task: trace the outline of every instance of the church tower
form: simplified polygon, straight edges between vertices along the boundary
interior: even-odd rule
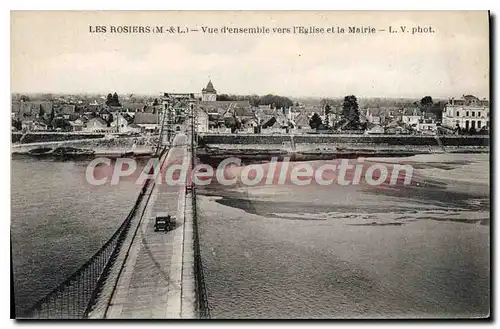
[[[210,79],[206,87],[202,89],[202,101],[216,101],[217,93],[211,81]]]

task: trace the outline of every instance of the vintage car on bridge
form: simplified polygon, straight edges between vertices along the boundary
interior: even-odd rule
[[[175,217],[172,216],[166,212],[158,212],[157,215],[155,219],[154,230],[155,232],[160,231],[164,231],[165,233],[171,230],[175,227]]]

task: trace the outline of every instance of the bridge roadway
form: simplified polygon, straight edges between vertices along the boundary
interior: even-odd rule
[[[123,257],[118,256],[111,269],[109,277],[106,281],[89,316],[91,318],[195,318],[194,305],[194,294],[188,294],[195,289],[192,277],[183,280],[184,255],[192,256],[189,243],[185,248],[185,202],[186,196],[185,186],[168,186],[164,181],[153,186],[150,199],[145,206],[134,233],[133,227],[129,233],[130,237],[125,242],[120,253]],[[161,172],[173,164],[179,164],[188,157],[187,136],[179,133],[174,139],[171,147],[163,161]],[[176,216],[176,228],[166,233],[154,231],[154,217],[159,212],[166,212]],[[183,282],[186,286],[187,291],[183,292],[182,288]],[[187,269],[186,274],[191,271]]]

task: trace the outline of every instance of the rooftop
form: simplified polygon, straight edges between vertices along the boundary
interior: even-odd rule
[[[205,89],[204,87],[202,90],[202,92],[216,93],[216,90],[215,90],[213,85],[211,81],[210,79]]]
[[[158,116],[157,114],[149,113],[145,113],[139,112],[135,114],[134,119],[134,123],[137,124],[158,124]]]

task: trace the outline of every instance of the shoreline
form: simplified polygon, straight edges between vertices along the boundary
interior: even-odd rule
[[[479,154],[490,153],[489,148],[450,148],[446,150],[442,150],[429,148],[407,148],[403,149],[385,148],[374,149],[364,148],[348,148],[336,149],[322,148],[294,151],[275,148],[276,149],[267,149],[235,148],[235,149],[212,147],[198,148],[197,157],[204,163],[221,161],[230,157],[238,158],[246,162],[257,162],[268,161],[275,156],[279,162],[287,157],[291,161],[305,161],[324,160],[365,158],[382,157],[407,157],[425,154]],[[154,155],[154,150],[147,146],[143,145],[138,147],[134,154],[127,154],[128,148],[118,147],[107,147],[88,147],[82,146],[81,149],[90,149],[96,153],[85,157],[89,159],[99,157],[115,158],[126,157],[150,157]],[[33,159],[50,157],[50,154],[44,155],[31,154],[29,149],[24,149],[17,152],[13,147],[11,150],[11,158],[21,158],[28,157]],[[48,148],[57,148],[56,145]],[[36,149],[41,147],[33,147]]]
[[[490,153],[489,147],[482,148],[474,147],[451,147],[444,150],[440,148],[422,147],[394,148],[368,148],[364,147],[356,148],[343,148],[339,149],[333,148],[320,148],[300,150],[289,150],[276,148],[272,149],[230,148],[223,148],[210,146],[198,149],[197,155],[201,162],[208,162],[221,160],[232,157],[250,161],[265,161],[269,160],[273,157],[277,157],[278,162],[288,157],[290,161],[303,161],[324,160],[343,159],[381,157],[406,157],[424,154],[441,154],[450,153],[467,154]]]
[[[434,136],[397,136],[383,135],[378,136],[358,135],[295,135],[292,139],[290,135],[236,134],[217,135],[200,133],[197,155],[202,162],[211,161],[216,161],[231,157],[237,157],[250,162],[267,161],[274,157],[281,159],[288,158],[292,161],[329,160],[342,158],[377,157],[405,157],[423,154],[435,154],[452,153],[467,154],[490,153],[489,136],[442,136],[438,139]],[[65,139],[30,143],[11,143],[11,156],[29,156],[36,159],[36,156],[29,153],[35,149],[44,148],[71,147],[90,150],[94,152],[94,157],[102,156],[115,158],[125,156],[135,144],[135,152],[143,156],[152,156],[159,136],[116,136],[110,139],[94,134],[63,134],[59,133],[49,134],[37,134],[38,137],[54,137]]]

